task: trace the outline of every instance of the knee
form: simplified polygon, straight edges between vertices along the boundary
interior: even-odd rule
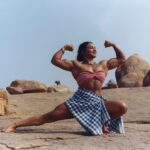
[[[128,105],[127,107],[126,103],[122,102],[120,103],[120,107],[122,115],[126,113],[128,110]]]

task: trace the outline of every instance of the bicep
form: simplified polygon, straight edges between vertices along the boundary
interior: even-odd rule
[[[53,64],[62,69],[69,71],[71,71],[73,67],[73,61],[65,59],[61,60],[57,60],[57,62],[53,63]]]
[[[109,70],[113,69],[120,66],[120,65],[124,63],[124,60],[116,59],[117,58],[113,58],[107,61],[107,66]]]

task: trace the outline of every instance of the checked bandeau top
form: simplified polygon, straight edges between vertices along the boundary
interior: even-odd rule
[[[80,72],[76,79],[77,83],[80,85],[81,85],[86,82],[89,81],[89,80],[94,78],[98,80],[103,84],[104,80],[105,80],[106,74],[104,71],[90,72],[92,71],[84,71]]]

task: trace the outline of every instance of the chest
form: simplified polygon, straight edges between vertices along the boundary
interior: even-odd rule
[[[82,72],[86,72],[87,71],[92,73],[93,71],[93,73],[101,71],[106,73],[107,72],[104,65],[100,64],[91,64],[93,65],[85,64],[77,64],[73,70],[72,73],[75,79],[76,78],[77,78],[80,73]]]
[[[86,64],[82,64],[78,69],[79,72],[86,71],[94,72],[103,71],[105,70],[105,67],[103,65],[99,64],[91,64],[93,65]]]

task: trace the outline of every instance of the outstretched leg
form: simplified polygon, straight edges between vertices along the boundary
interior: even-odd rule
[[[6,128],[5,127],[2,131],[7,133],[10,132],[15,132],[16,128],[20,127],[31,126],[38,126],[43,124],[48,123],[54,122],[59,120],[70,119],[74,117],[72,115],[69,111],[66,105],[64,103],[58,106],[52,111],[48,113],[42,115],[34,116],[24,120],[19,121],[10,125]]]

